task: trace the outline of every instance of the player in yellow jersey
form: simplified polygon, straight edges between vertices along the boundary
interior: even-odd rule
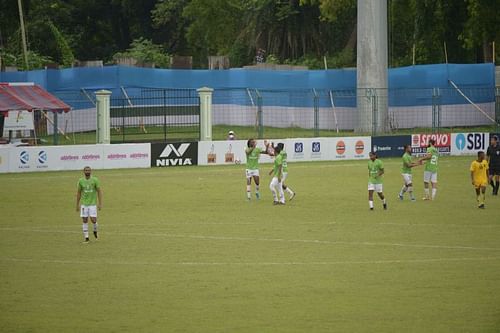
[[[486,188],[488,184],[488,163],[485,159],[485,153],[481,150],[478,154],[477,160],[473,161],[470,168],[472,185],[474,186],[476,194],[478,204],[478,208],[485,209],[485,194]]]

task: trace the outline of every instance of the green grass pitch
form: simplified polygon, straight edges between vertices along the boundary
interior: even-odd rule
[[[379,200],[373,213],[367,209],[367,161],[290,164],[289,184],[299,195],[285,206],[273,206],[269,188],[268,164],[261,167],[263,200],[245,202],[244,166],[169,168],[160,169],[93,171],[101,180],[105,204],[99,216],[101,240],[82,245],[81,223],[75,208],[76,181],[81,175],[80,171],[0,175],[0,332],[500,332],[500,197],[493,197],[488,189],[485,211],[477,209],[468,169],[473,157],[441,158],[437,199],[433,202],[398,200],[397,195],[401,185],[400,159],[384,159],[386,171],[384,189],[388,199],[389,211],[383,211]],[[422,167],[414,172],[417,200],[422,197]]]

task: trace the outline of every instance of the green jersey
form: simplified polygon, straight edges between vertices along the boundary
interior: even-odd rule
[[[402,158],[403,163],[401,171],[404,174],[412,174],[412,168],[408,166],[412,164],[412,158],[410,154],[406,152],[405,152]]]
[[[97,203],[97,191],[100,187],[100,181],[95,177],[91,177],[87,179],[84,177],[79,179],[77,186],[79,191],[81,191],[81,205],[88,206],[95,206]]]
[[[284,173],[288,173],[287,162],[287,154],[284,150],[280,152],[280,154],[282,157],[282,172]]]
[[[438,154],[438,150],[434,147],[430,146],[432,147],[427,148],[427,154],[431,154],[431,158],[428,160],[426,160],[425,169],[423,170],[435,173],[438,171],[438,158],[439,158]]]
[[[383,162],[378,159],[373,160],[375,161],[370,160],[368,161],[369,179],[369,183],[372,184],[383,184],[382,177],[383,176],[379,176],[379,172],[384,169]]]
[[[282,168],[283,164],[283,154],[282,156],[281,153],[277,155],[274,162],[273,172],[273,176],[276,177],[282,176],[280,174],[280,165]],[[283,168],[281,171],[283,172]]]
[[[262,149],[257,147],[252,149],[251,148],[247,148],[246,150],[247,160],[246,164],[246,168],[250,170],[255,170],[259,169],[259,158],[262,151]]]

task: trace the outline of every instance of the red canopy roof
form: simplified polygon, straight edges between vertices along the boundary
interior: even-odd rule
[[[19,110],[26,110],[30,111],[35,110],[43,110],[56,112],[60,112],[62,111],[67,112],[70,110],[70,106],[37,85],[28,83],[21,84],[15,83],[0,83],[0,112]]]

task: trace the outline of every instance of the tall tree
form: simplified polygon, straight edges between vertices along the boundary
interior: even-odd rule
[[[466,0],[468,18],[466,22],[464,31],[461,37],[467,50],[476,49],[478,56],[476,60],[479,61],[492,62],[492,42],[495,41],[497,45],[500,44],[500,5],[499,0]],[[500,45],[498,47],[500,50]]]

